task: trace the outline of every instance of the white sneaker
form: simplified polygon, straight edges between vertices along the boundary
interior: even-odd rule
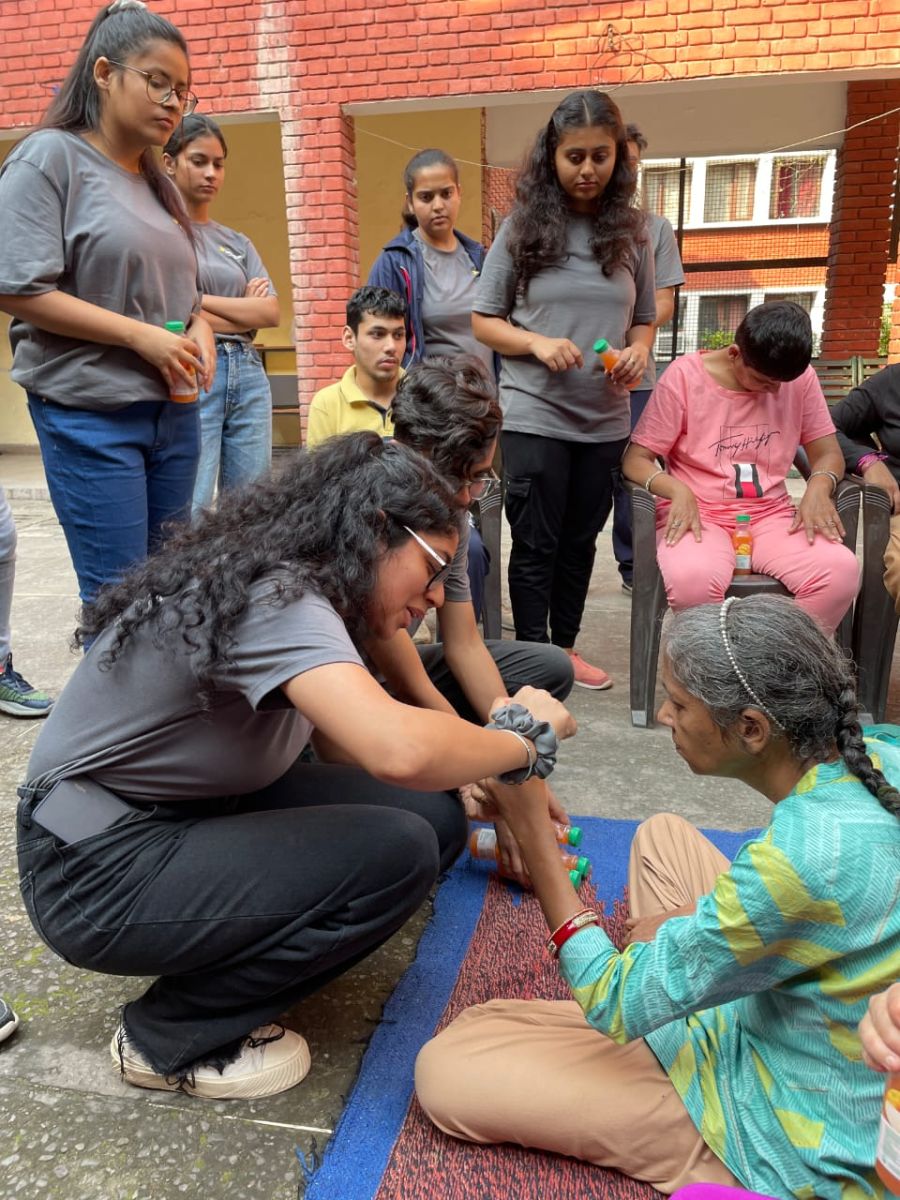
[[[194,1096],[218,1100],[227,1099],[252,1099],[276,1094],[287,1090],[299,1083],[308,1073],[311,1063],[309,1048],[303,1037],[278,1025],[270,1024],[255,1029],[247,1036],[237,1057],[221,1071],[210,1065],[194,1066],[184,1078],[158,1075],[130,1041],[120,1021],[110,1045],[112,1059],[125,1081],[135,1086],[166,1091],[181,1091]]]

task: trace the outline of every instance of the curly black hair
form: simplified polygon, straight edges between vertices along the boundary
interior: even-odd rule
[[[469,478],[473,466],[485,458],[500,433],[502,418],[495,381],[478,358],[461,354],[452,357],[432,356],[411,367],[400,382],[391,409],[395,439],[428,457],[442,477],[457,486]]]
[[[599,125],[616,141],[616,165],[594,211],[590,247],[605,276],[635,262],[637,244],[645,239],[645,217],[633,204],[637,178],[628,161],[627,132],[616,104],[604,93],[590,89],[571,93],[555,109],[545,127],[539,133],[516,183],[516,202],[508,220],[508,248],[514,264],[519,292],[524,295],[531,279],[543,268],[560,263],[566,256],[567,229],[571,216],[569,198],[559,182],[555,162],[555,153],[565,132]]]
[[[174,633],[191,653],[192,669],[202,688],[219,665],[228,661],[236,624],[250,602],[252,586],[261,579],[272,579],[275,603],[284,603],[314,589],[332,603],[354,640],[365,638],[370,598],[384,554],[409,539],[404,525],[424,534],[457,534],[460,519],[450,489],[424,457],[398,444],[384,442],[375,432],[362,432],[332,438],[313,450],[300,450],[282,473],[221,495],[218,509],[204,513],[191,525],[176,526],[161,551],[130,571],[120,583],[107,586],[84,610],[74,641],[84,646],[115,622],[116,632],[102,653],[101,668],[113,664],[135,630],[151,622],[156,646],[171,645]]]

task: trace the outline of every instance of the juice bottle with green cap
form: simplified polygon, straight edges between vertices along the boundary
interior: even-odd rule
[[[579,847],[581,843],[583,834],[581,827],[566,824],[558,822],[554,822],[554,830],[558,843],[563,846]]]
[[[193,384],[189,383],[180,376],[176,378],[170,388],[170,399],[177,403],[192,403],[197,401],[199,395],[196,380],[196,371],[190,367],[190,372],[193,377]],[[184,336],[186,332],[185,324],[181,321],[170,321],[165,323],[164,327],[167,331]]]
[[[478,859],[499,862],[500,852],[496,832],[491,828],[477,828],[470,833],[468,844],[469,851],[473,857]],[[572,875],[577,876],[579,884],[583,878],[590,873],[590,862],[587,857],[563,852],[561,847],[561,858],[564,865]]]
[[[752,573],[752,567],[751,563],[753,539],[750,516],[746,514],[738,514],[736,518],[736,527],[732,536],[735,553],[735,575],[748,575]]]
[[[593,348],[604,368],[607,374],[612,371],[621,356],[621,351],[613,348],[604,337],[594,342]],[[641,380],[639,379],[633,383],[624,385],[631,391],[639,387]]]

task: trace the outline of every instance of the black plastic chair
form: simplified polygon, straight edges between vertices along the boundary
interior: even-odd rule
[[[654,723],[657,669],[662,620],[668,606],[664,587],[656,556],[656,498],[643,487],[624,481],[632,502],[633,578],[630,650],[630,695],[632,724],[637,727],[651,727]],[[857,483],[843,479],[836,490],[835,503],[845,529],[844,543],[855,552],[859,517],[860,489]],[[725,595],[743,596],[758,593],[790,595],[788,589],[775,578],[760,573],[734,578]],[[840,644],[850,653],[852,641],[853,617],[851,609],[842,620],[837,633]]]
[[[894,602],[884,586],[884,553],[889,540],[891,513],[890,498],[885,490],[877,486],[862,482],[863,538],[863,571],[861,588],[854,610],[852,645],[858,672],[858,692],[861,708],[877,722],[884,721],[898,619]]]

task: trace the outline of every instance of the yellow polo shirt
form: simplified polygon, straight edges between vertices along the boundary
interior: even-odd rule
[[[356,381],[356,365],[351,365],[339,382],[321,389],[314,397],[309,408],[306,439],[306,446],[312,447],[337,434],[364,431],[374,431],[386,438],[393,437],[393,425],[387,411],[381,409],[364,395]],[[406,373],[400,368],[398,382]]]

